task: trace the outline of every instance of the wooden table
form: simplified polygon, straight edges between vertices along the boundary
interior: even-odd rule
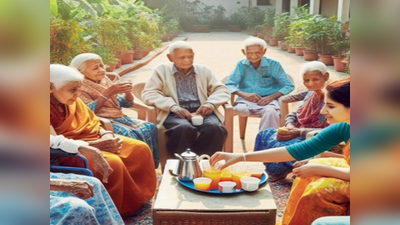
[[[176,181],[176,178],[170,175],[168,170],[172,168],[176,171],[179,161],[177,160],[168,160],[166,166],[159,189],[153,207],[153,225],[236,225],[275,225],[276,213],[277,208],[268,183],[255,192],[249,193],[249,192],[225,195],[209,194],[200,192],[184,187]]]

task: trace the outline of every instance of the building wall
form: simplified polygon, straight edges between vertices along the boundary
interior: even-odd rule
[[[229,17],[228,16],[235,12],[240,8],[244,6],[247,7],[249,6],[249,2],[252,7],[258,6],[257,5],[257,0],[201,0],[204,4],[212,6],[212,5],[217,6],[221,5],[222,6],[226,9],[225,16]],[[276,0],[270,0],[271,5],[269,6],[260,6],[261,9],[268,9],[270,8],[275,9],[275,4]]]
[[[331,17],[333,15],[337,15],[338,7],[338,0],[321,0],[321,9],[320,14],[326,17]]]

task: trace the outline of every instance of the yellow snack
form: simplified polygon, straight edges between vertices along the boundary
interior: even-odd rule
[[[290,130],[286,127],[281,127],[277,129],[276,132],[279,133],[286,132]]]

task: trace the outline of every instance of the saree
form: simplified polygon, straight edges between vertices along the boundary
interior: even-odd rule
[[[50,179],[77,180],[85,180],[93,186],[93,197],[83,200],[68,192],[54,191],[50,191],[50,225],[75,224],[108,225],[119,225],[124,223],[108,193],[99,180],[91,177],[73,174],[50,173]]]
[[[97,116],[106,118],[110,120],[112,124],[114,133],[145,142],[151,149],[155,166],[157,167],[159,163],[158,154],[157,132],[157,128],[155,124],[149,122],[131,118],[123,114],[121,107],[130,107],[134,103],[126,101],[123,94],[117,94],[119,95],[114,95],[106,101],[96,114]],[[96,83],[90,80],[85,79],[81,88],[81,93],[80,97],[82,101],[86,103],[89,108],[94,112],[97,104],[97,100],[107,88],[113,85],[113,83],[109,78],[105,77],[100,83]]]
[[[144,202],[150,199],[154,195],[156,186],[156,177],[152,155],[147,145],[143,142],[122,136],[117,135],[122,141],[122,147],[119,153],[115,154],[110,152],[102,151],[103,156],[108,162],[114,171],[104,185],[109,193],[121,215],[124,216],[129,215],[136,211]],[[66,116],[62,117],[58,112],[54,106],[50,103],[50,121],[57,134],[61,134],[68,138],[77,140],[90,141],[99,139],[100,123],[98,119],[90,109],[78,98],[76,102],[70,105],[66,105]],[[90,168],[93,172],[95,177],[102,179],[102,175],[94,168],[90,155],[85,155],[88,159]],[[59,162],[63,165],[76,166],[76,162],[66,157],[65,159]]]
[[[335,178],[327,177],[312,177],[307,179],[296,178],[293,184],[291,192],[283,216],[282,225],[310,225],[316,218],[327,216],[340,216],[345,214],[350,204],[350,182]],[[344,158],[319,158],[310,160],[309,163],[329,165],[337,167],[350,168],[350,141],[344,149]]]
[[[320,111],[324,104],[323,97],[319,96],[313,91],[309,91],[306,93],[303,92],[298,94],[287,96],[291,102],[302,100],[304,101],[298,108],[295,114],[290,116],[296,116],[297,121],[294,124],[296,128],[324,128],[328,126],[328,124],[323,116],[320,115]],[[258,151],[268,149],[288,146],[305,140],[305,137],[297,137],[293,139],[285,141],[281,141],[277,140],[276,133],[276,129],[267,129],[262,131],[257,134],[255,144],[254,151]],[[289,161],[290,162],[265,163],[267,173],[272,176],[286,175],[287,173],[291,171],[293,162]]]

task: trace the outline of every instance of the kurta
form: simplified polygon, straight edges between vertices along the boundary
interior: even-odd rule
[[[155,194],[156,181],[156,177],[152,155],[148,146],[143,142],[122,136],[118,136],[122,141],[122,148],[118,154],[102,151],[104,157],[108,162],[114,171],[110,176],[107,183],[104,185],[108,191],[121,215],[125,216],[131,214],[139,208],[143,203],[151,198]],[[92,111],[78,98],[76,102],[70,105],[66,105],[66,118],[61,116],[52,104],[50,104],[50,121],[57,134],[61,134],[68,138],[77,140],[92,141],[99,139],[100,123],[98,119]],[[88,159],[90,167],[96,177],[102,180],[102,176],[93,166],[92,160],[89,155],[85,155]],[[67,159],[60,162],[65,165],[72,165],[76,162]]]

